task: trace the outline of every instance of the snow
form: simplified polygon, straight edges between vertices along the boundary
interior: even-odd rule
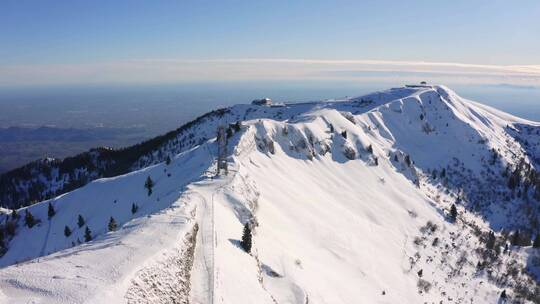
[[[212,120],[198,130],[196,138],[205,140],[199,145],[177,154],[170,165],[160,163],[117,177],[97,180],[79,189],[27,208],[42,222],[29,230],[20,218],[18,233],[9,244],[9,250],[0,260],[0,303],[394,303],[453,302],[495,303],[502,288],[476,269],[479,258],[474,252],[481,242],[469,226],[473,224],[485,230],[518,217],[470,213],[461,205],[459,223],[448,222],[445,211],[458,194],[456,188],[429,179],[429,170],[447,168],[457,159],[475,176],[483,174],[490,149],[500,150],[501,162],[514,165],[517,141],[506,132],[508,125],[521,124],[536,126],[540,124],[523,120],[460,97],[444,86],[422,86],[390,89],[341,102],[319,102],[269,107],[235,106],[219,120]],[[213,134],[219,124],[231,123],[240,116],[243,128],[229,139],[229,175],[216,177],[215,161],[217,150]],[[251,254],[244,252],[239,245],[243,227],[248,222],[253,223],[254,242]],[[535,250],[529,248],[509,254],[504,262],[530,263]],[[83,241],[84,228],[77,228],[77,214],[82,214],[96,239],[78,245],[77,240]],[[149,197],[143,184],[149,175],[156,184]],[[118,223],[119,230],[108,233],[107,224],[112,215]],[[58,213],[47,220],[47,206],[50,201]],[[63,234],[65,224],[72,228],[73,234],[67,238]],[[140,207],[136,214],[131,213],[132,202]],[[408,166],[405,160],[409,155],[414,165]],[[418,284],[431,284],[431,288],[422,289]]]
[[[22,237],[17,236],[10,244],[10,249],[1,260],[3,265],[17,263],[2,270],[2,291],[6,303],[25,302],[28,297],[39,299],[45,303],[78,303],[82,302],[103,303],[104,299],[122,299],[136,271],[152,261],[164,259],[175,247],[180,246],[185,235],[193,226],[192,213],[197,205],[197,196],[187,188],[187,182],[200,177],[210,165],[209,148],[203,147],[180,155],[168,166],[161,164],[118,177],[98,180],[80,189],[57,198],[52,202],[58,212],[51,220],[47,220],[47,201],[30,207],[31,212],[43,222],[29,230],[20,223]],[[84,239],[84,228],[77,228],[77,214],[82,214],[96,239],[92,242],[71,247],[71,242]],[[148,197],[143,185],[147,176],[151,176],[156,185],[152,195]],[[115,218],[121,228],[117,232],[107,233],[107,224],[111,215]],[[74,233],[68,238],[63,235],[64,225],[69,225]],[[138,213],[132,215],[130,205],[135,202],[139,207]],[[28,259],[45,255],[52,251],[56,253],[32,260]],[[46,281],[46,288],[38,286]]]

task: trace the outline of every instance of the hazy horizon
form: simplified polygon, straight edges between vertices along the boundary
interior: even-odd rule
[[[0,127],[0,171],[43,156],[65,157],[99,145],[118,147],[129,145],[176,128],[195,117],[213,109],[265,97],[288,102],[341,98],[423,81],[447,85],[461,95],[524,118],[540,121],[540,39],[535,39],[540,25],[540,2],[532,0],[521,1],[518,5],[504,1],[472,2],[463,0],[433,4],[422,1],[273,1],[269,2],[141,1],[23,1],[3,1],[0,5]],[[36,129],[44,125],[55,130],[4,130],[11,127]]]
[[[355,96],[402,85],[402,83],[320,82],[216,82],[160,85],[56,86],[4,90],[0,92],[0,131],[10,127],[35,128],[46,126],[54,129],[35,131],[7,130],[0,133],[0,172],[16,167],[45,156],[61,158],[79,153],[93,147],[102,146],[121,147],[133,144],[174,129],[202,114],[214,109],[241,103],[247,103],[256,98],[269,97],[277,101],[294,102],[318,100]],[[450,87],[463,97],[477,101],[526,119],[540,121],[540,89],[527,87],[502,85],[454,85]]]

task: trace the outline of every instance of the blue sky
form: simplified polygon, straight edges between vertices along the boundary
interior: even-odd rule
[[[5,0],[0,2],[0,72],[0,85],[77,82],[165,82],[191,80],[274,78],[330,77],[329,75],[355,75],[373,71],[381,72],[379,61],[385,61],[387,66],[381,71],[389,74],[395,69],[387,65],[403,66],[402,62],[458,63],[471,65],[464,69],[468,74],[478,66],[494,66],[498,76],[502,78],[510,66],[527,66],[527,70],[510,68],[512,81],[536,84],[540,77],[540,1],[307,1],[101,1],[56,0],[51,1]],[[410,65],[397,70],[401,73],[464,72],[463,66],[438,66],[427,68]],[[260,63],[246,63],[245,59],[281,59],[257,74],[252,72]],[[351,69],[344,68],[344,60],[360,60],[364,66]],[[305,60],[292,64],[284,59]],[[226,74],[231,67],[242,70]],[[364,60],[372,61],[366,69]],[[136,71],[146,76],[135,77]]]

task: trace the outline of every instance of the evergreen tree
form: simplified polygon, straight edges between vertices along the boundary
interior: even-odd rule
[[[241,125],[240,121],[236,121],[236,122],[233,126],[233,127],[235,131],[236,132],[240,131],[241,127]]]
[[[20,217],[19,216],[17,212],[16,209],[13,209],[11,214],[11,218],[12,220],[16,220]]]
[[[110,220],[108,224],[108,230],[111,231],[115,231],[117,228],[117,224],[114,218],[111,215]]]
[[[148,191],[148,195],[149,197],[152,193],[152,189],[154,185],[154,183],[152,179],[148,176],[145,182],[145,187]]]
[[[447,169],[443,168],[440,174],[440,177],[443,178],[446,176],[446,170]]]
[[[410,167],[411,165],[411,160],[409,155],[406,155],[405,158],[405,163],[408,164],[406,165]]]
[[[72,233],[70,228],[66,225],[64,231],[64,233],[65,237],[69,237],[71,234]]]
[[[513,234],[511,241],[511,244],[514,246],[519,246],[520,244],[520,235],[519,230],[515,230],[517,231]]]
[[[165,165],[170,165],[171,161],[171,159],[169,155],[167,155],[165,163],[167,164]]]
[[[36,221],[32,214],[32,213],[27,210],[25,212],[25,225],[29,226],[28,227],[28,228],[32,228],[36,223]]]
[[[453,204],[450,209],[450,218],[452,222],[455,222],[457,218],[458,213],[455,204]]]
[[[56,213],[52,204],[49,201],[48,208],[48,218],[51,219]]]
[[[366,149],[368,153],[373,154],[373,148],[371,144],[366,148],[368,149]]]
[[[5,226],[6,232],[9,235],[13,237],[14,236],[15,236],[17,225],[15,221],[8,221]]]
[[[3,244],[5,237],[6,233],[5,230],[5,226],[1,225],[3,226],[0,226],[0,245],[4,246],[3,245]]]
[[[341,134],[343,138],[347,138],[347,133],[345,130],[341,132]]]
[[[514,175],[510,176],[510,177],[508,181],[508,187],[513,190],[514,189],[516,188],[517,184],[517,180],[515,176]]]
[[[5,235],[4,228],[2,227],[0,227],[0,256],[3,256],[7,251],[7,246],[5,242]]]
[[[88,226],[86,226],[84,237],[85,238],[85,242],[88,242],[92,240],[92,237],[91,232]]]
[[[234,134],[233,129],[230,127],[228,127],[226,132],[227,138],[232,138],[232,137]]]
[[[83,216],[79,214],[78,217],[78,227],[81,228],[85,225],[85,221],[83,217],[81,217]]]
[[[532,246],[534,247],[532,248],[540,248],[540,233],[537,233],[536,237],[535,238]]]
[[[490,231],[488,237],[487,241],[486,242],[486,248],[491,250],[494,249],[495,243],[496,240],[495,235],[493,231]]]
[[[251,251],[252,243],[252,233],[248,223],[247,222],[244,226],[242,238],[241,243],[240,243],[243,249],[248,253],[252,252]]]
[[[134,203],[133,202],[131,209],[131,213],[134,214],[138,211],[138,205],[137,205]]]

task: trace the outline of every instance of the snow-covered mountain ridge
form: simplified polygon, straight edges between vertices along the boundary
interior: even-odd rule
[[[511,301],[539,302],[539,249],[531,248],[531,241],[538,233],[540,178],[536,172],[539,164],[540,125],[461,98],[443,85],[397,88],[339,102],[316,102],[275,107],[242,105],[231,107],[200,123],[137,160],[128,174],[93,181],[74,191],[18,210],[19,217],[3,215],[5,254],[0,259],[0,297],[4,302],[87,303],[119,302],[138,303],[435,303],[494,303],[505,289]],[[215,178],[217,153],[216,130],[219,125],[227,126],[228,174]],[[245,223],[251,223],[254,241],[251,255],[246,253],[237,245]],[[30,228],[24,221],[26,209],[41,222]],[[149,176],[154,183],[150,196],[143,185]],[[448,215],[453,204],[459,212],[454,222]],[[107,231],[112,216],[119,228]],[[84,243],[86,227],[94,240]],[[15,227],[13,236],[7,232],[8,224]],[[53,206],[54,215],[48,216],[48,205]],[[78,214],[84,218],[84,224],[78,225]],[[65,226],[72,232],[65,236]],[[170,163],[160,162],[169,156]]]

